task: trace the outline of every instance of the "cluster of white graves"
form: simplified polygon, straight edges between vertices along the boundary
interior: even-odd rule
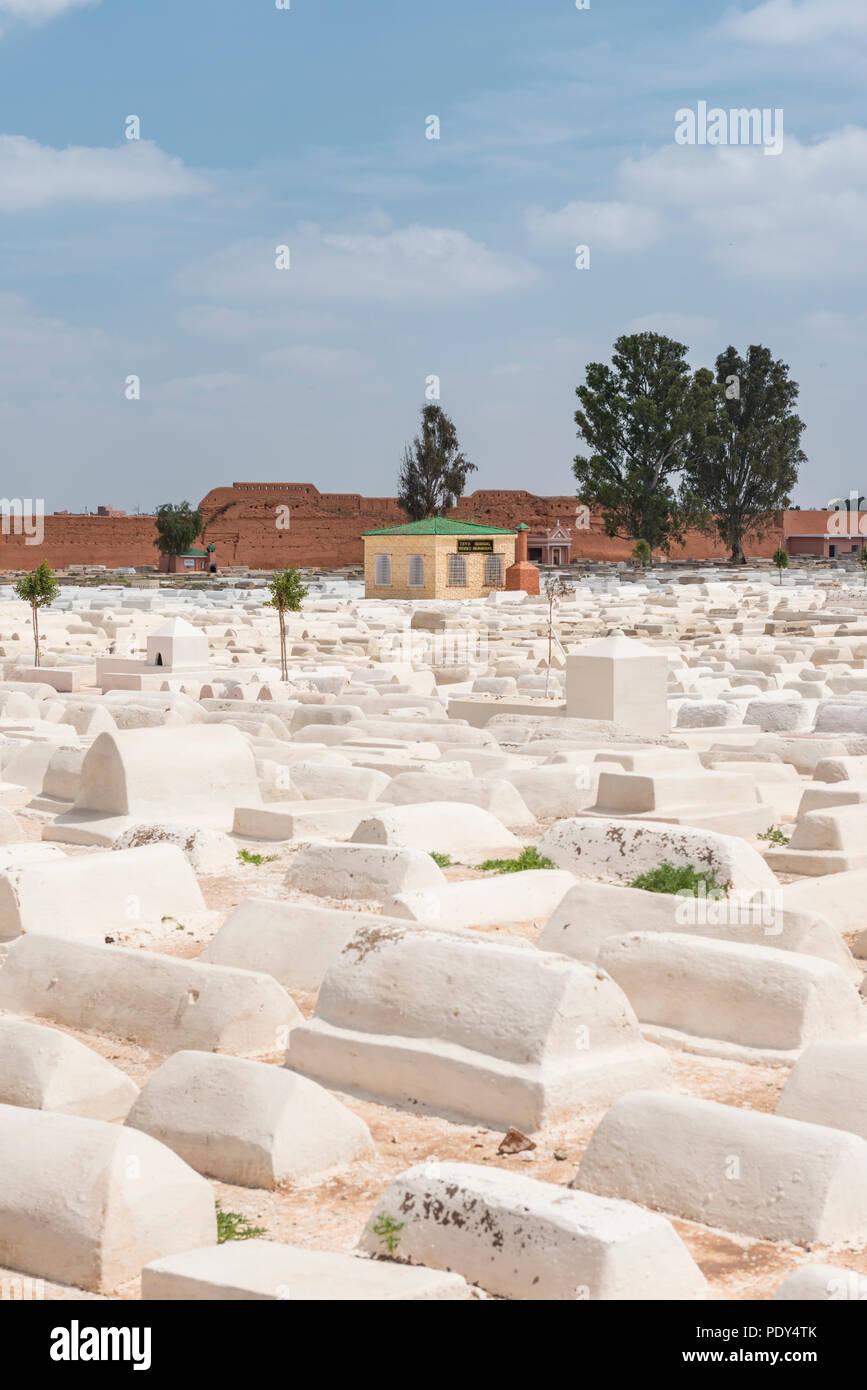
[[[751,1296],[820,1299],[867,1297],[867,783],[867,586],[852,578],[791,570],[784,585],[746,570],[583,580],[555,605],[514,592],[462,603],[365,601],[357,585],[323,582],[286,621],[288,670],[281,671],[277,617],[256,585],[194,592],[68,587],[43,615],[40,665],[35,666],[28,609],[0,589],[0,1279],[42,1280],[53,1296],[170,1299],[704,1299],[723,1296],[706,1241],[771,1242],[789,1268]],[[222,1239],[217,1200],[227,1187],[268,1192],[291,1211],[294,1193],[315,1191],[330,1218],[334,1176],[364,1172],[361,1200],[335,1239],[330,1219],[298,1241]],[[399,1116],[412,1153],[447,1125],[450,1158],[394,1163],[382,1115]],[[523,1166],[553,1148],[566,1161],[543,1181]]]

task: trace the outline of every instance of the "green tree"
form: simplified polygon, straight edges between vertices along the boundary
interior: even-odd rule
[[[265,605],[275,608],[278,612],[280,641],[281,680],[288,681],[287,652],[285,625],[285,615],[287,611],[296,612],[300,610],[302,601],[308,594],[308,588],[303,585],[300,570],[295,567],[288,567],[281,571],[274,571],[267,585],[270,596]]]
[[[716,358],[715,410],[704,430],[703,446],[695,450],[684,485],[710,513],[704,529],[717,533],[729,548],[732,563],[745,563],[743,540],[751,532],[761,539],[779,512],[789,507],[800,464],[807,460],[799,441],[805,425],[794,412],[799,392],[798,384],[789,379],[789,367],[781,360],[774,360],[768,348],[752,344],[744,357],[731,345]]]
[[[46,561],[43,561],[36,569],[23,576],[14,583],[14,590],[18,598],[28,603],[31,608],[34,639],[34,666],[40,667],[38,613],[39,609],[50,606],[60,594],[60,587]]]
[[[202,525],[202,515],[198,509],[193,510],[187,500],[179,504],[166,503],[158,507],[155,514],[157,531],[157,536],[154,543],[162,555],[173,556],[183,554],[200,534]]]
[[[437,404],[427,404],[421,411],[421,432],[405,449],[398,477],[398,502],[412,520],[422,520],[436,513],[451,509],[463,494],[469,473],[476,471],[476,465],[468,461],[460,449],[456,429],[451,419]]]
[[[652,552],[649,543],[644,539],[639,539],[636,544],[631,553],[631,558],[636,566],[643,569],[652,566]]]
[[[773,564],[778,568],[780,585],[782,582],[782,570],[789,568],[789,554],[783,547],[779,547],[774,553],[772,557]]]
[[[601,509],[605,534],[631,540],[644,539],[651,548],[669,552],[672,543],[682,541],[687,527],[704,518],[692,494],[680,495],[678,479],[694,461],[693,453],[714,410],[713,374],[705,368],[693,373],[686,360],[687,346],[652,331],[619,337],[615,342],[611,365],[595,362],[587,365],[584,384],[575,389],[582,407],[574,413],[579,435],[587,444],[589,453],[575,457],[573,468],[581,501]]]
[[[861,568],[865,578],[865,583],[867,583],[867,547],[862,547],[859,554],[858,563]]]

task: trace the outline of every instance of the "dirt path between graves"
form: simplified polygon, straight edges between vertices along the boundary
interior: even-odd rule
[[[496,1154],[502,1133],[341,1095],[340,1099],[367,1122],[376,1145],[376,1155],[326,1177],[272,1191],[211,1184],[224,1210],[241,1213],[273,1239],[315,1249],[349,1251],[354,1247],[381,1193],[392,1178],[410,1166],[423,1161],[452,1160],[488,1164],[558,1184],[567,1184],[575,1175],[582,1154],[606,1107],[594,1108],[562,1125],[545,1129],[533,1151],[509,1157]],[[767,1299],[786,1275],[803,1263],[827,1262],[867,1274],[867,1252],[853,1244],[853,1248],[798,1247],[726,1234],[676,1219],[674,1225],[709,1282],[711,1299]],[[286,892],[284,881],[289,851],[275,846],[275,860],[261,865],[243,865],[230,875],[199,879],[205,900],[215,919],[210,930],[171,930],[163,939],[138,942],[142,947],[189,959],[198,955],[218,923],[247,896],[278,897],[338,907],[347,905]],[[772,1112],[788,1073],[788,1068],[728,1062],[673,1053],[675,1089],[687,1094],[760,1111]],[[164,1059],[131,1043],[63,1028],[119,1067],[141,1087]],[[47,1282],[38,1287],[47,1299],[86,1299],[100,1297]],[[535,939],[542,923],[529,922],[489,931]],[[139,1298],[138,1278],[113,1290],[109,1296],[126,1300]],[[296,993],[292,995],[304,1016],[312,1014],[315,998]],[[474,870],[447,871],[450,878],[476,877]],[[281,1066],[282,1052],[262,1060]],[[4,1278],[13,1272],[0,1270],[0,1294]]]

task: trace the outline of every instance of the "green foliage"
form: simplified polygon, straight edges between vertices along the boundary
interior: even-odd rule
[[[60,594],[60,587],[46,561],[43,561],[37,568],[16,580],[13,586],[16,596],[36,608],[50,606]]]
[[[790,380],[788,364],[773,359],[768,348],[752,344],[743,358],[732,345],[717,357],[713,414],[703,427],[702,447],[694,453],[684,481],[685,490],[706,506],[710,514],[704,529],[716,533],[729,546],[733,563],[744,562],[743,540],[750,532],[760,537],[790,503],[800,464],[807,460],[799,444],[805,425],[794,412],[799,392],[798,384]]]
[[[265,863],[274,861],[279,857],[276,855],[270,855],[264,856],[259,853],[250,852],[245,848],[238,850],[238,859],[244,863],[256,865],[261,865]]]
[[[575,390],[582,407],[574,413],[579,435],[586,442],[589,453],[575,457],[573,468],[582,502],[601,509],[606,535],[645,539],[651,548],[669,553],[672,544],[683,539],[686,529],[706,515],[692,493],[679,495],[675,481],[694,461],[714,409],[713,375],[705,368],[693,373],[686,359],[687,347],[661,334],[645,332],[617,338],[610,365],[596,362],[587,365],[584,384]]]
[[[867,546],[861,548],[861,550],[859,554],[858,563],[865,575],[865,582],[867,582]]]
[[[648,891],[660,893],[705,896],[720,896],[725,894],[727,886],[718,882],[715,871],[701,871],[690,865],[678,866],[664,863],[656,868],[634,878],[628,886]]]
[[[789,568],[789,554],[783,547],[779,547],[774,553],[772,557],[773,564],[778,568],[780,584],[782,581],[782,570]]]
[[[275,608],[278,614],[280,650],[281,678],[284,682],[288,680],[288,671],[285,615],[287,611],[296,612],[300,610],[302,602],[308,593],[308,588],[303,585],[301,572],[297,567],[289,566],[282,571],[274,571],[267,585],[270,598],[265,601],[265,605]]]
[[[450,866],[452,862],[450,855],[433,851],[430,852],[430,856],[438,866],[442,868]]]
[[[300,610],[302,602],[309,592],[307,587],[303,585],[301,572],[298,568],[290,566],[281,571],[274,571],[267,585],[270,596],[265,602],[265,606],[270,606],[281,612],[289,611],[296,612]]]
[[[463,494],[469,473],[476,471],[476,465],[467,460],[460,448],[455,425],[439,405],[430,403],[421,410],[421,432],[405,449],[398,477],[398,502],[412,520],[421,520],[451,508]]]
[[[478,867],[483,870],[489,870],[501,873],[508,873],[536,869],[555,869],[555,864],[548,858],[540,855],[535,846],[525,846],[517,859],[493,859],[484,861]]]
[[[399,1232],[403,1229],[404,1224],[387,1215],[383,1214],[379,1216],[377,1220],[372,1227],[373,1232],[384,1246],[388,1255],[394,1255],[399,1241]]]
[[[202,515],[198,509],[193,510],[187,500],[179,504],[164,504],[158,507],[155,514],[157,533],[157,537],[154,543],[162,555],[180,555],[189,548],[200,533],[202,525]]]
[[[38,614],[40,608],[50,606],[60,594],[60,588],[47,561],[43,561],[37,568],[18,579],[13,586],[16,596],[30,605],[33,625],[34,647],[34,665],[38,667],[40,662]]]
[[[257,1238],[267,1234],[267,1229],[253,1225],[247,1217],[240,1213],[224,1211],[220,1202],[215,1202],[217,1220],[218,1244],[230,1241]]]
[[[652,565],[652,551],[648,541],[642,538],[638,540],[631,553],[631,557],[634,563],[641,568],[645,568]]]
[[[775,827],[771,826],[764,832],[758,833],[757,838],[770,843],[778,845],[788,845],[790,842],[789,837],[785,836],[782,831]]]

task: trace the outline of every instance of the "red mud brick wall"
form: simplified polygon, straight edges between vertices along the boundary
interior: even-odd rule
[[[368,498],[358,494],[322,494],[313,484],[271,483],[240,483],[212,489],[200,503],[203,519],[202,541],[215,544],[217,567],[237,565],[265,569],[288,564],[328,567],[363,563],[362,532],[407,521],[395,498]],[[75,515],[47,515],[44,519],[44,541],[41,546],[25,544],[25,535],[0,535],[0,569],[33,569],[45,559],[54,570],[72,565],[157,566],[154,518],[146,516],[110,517]],[[513,528],[523,521],[533,530],[545,530],[557,521],[572,528],[572,560],[620,560],[629,558],[631,542],[605,537],[599,518],[592,518],[590,530],[577,528],[578,502],[574,494],[543,498],[522,490],[479,490],[462,499],[448,516]],[[671,559],[727,558],[727,548],[707,537],[691,532],[684,547],[673,547]],[[747,555],[769,557],[783,541],[783,519],[761,542],[747,543]],[[788,530],[804,524],[805,513],[788,513]]]

